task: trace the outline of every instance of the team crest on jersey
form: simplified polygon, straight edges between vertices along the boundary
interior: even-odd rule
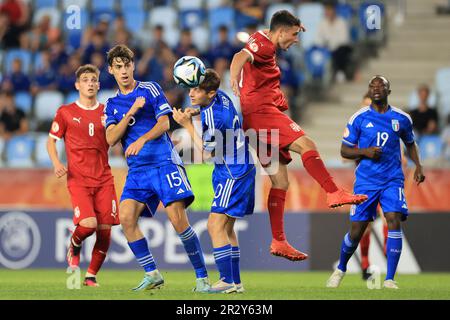
[[[250,49],[254,52],[256,52],[260,49],[259,48],[258,44],[255,43],[255,39],[251,38],[248,44]]]
[[[392,119],[392,127],[395,132],[398,132],[400,129],[400,125],[398,120],[394,119]]]
[[[59,131],[59,126],[57,122],[55,120],[52,124],[52,131],[56,133],[57,132]]]

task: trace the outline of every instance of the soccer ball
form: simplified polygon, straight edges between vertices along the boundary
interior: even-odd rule
[[[199,86],[205,78],[206,68],[203,62],[199,58],[192,56],[184,56],[177,61],[174,66],[173,77],[175,82],[180,85],[184,87],[193,88]]]

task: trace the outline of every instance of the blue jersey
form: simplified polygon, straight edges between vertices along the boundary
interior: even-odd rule
[[[105,113],[106,117],[105,124],[107,128],[109,125],[119,123],[132,106],[138,97],[145,97],[145,104],[131,119],[128,125],[129,126],[121,140],[122,146],[124,151],[134,142],[153,128],[157,122],[158,117],[172,113],[172,109],[167,100],[160,86],[154,82],[137,82],[136,86],[133,91],[125,95],[119,91],[114,97],[108,99],[105,105]],[[166,132],[159,137],[153,140],[146,142],[138,155],[132,155],[127,158],[127,162],[130,169],[144,166],[157,167],[172,163],[181,164],[181,160]]]
[[[215,169],[213,173],[226,177],[237,179],[245,175],[254,168],[254,163],[249,152],[248,143],[245,138],[240,119],[238,114],[230,98],[222,91],[218,90],[216,95],[213,100],[208,106],[201,109],[201,116],[203,136],[203,146],[206,151],[214,152]]]
[[[412,120],[409,115],[397,108],[390,106],[386,112],[382,114],[377,112],[372,106],[367,106],[355,113],[350,119],[347,125],[342,142],[346,145],[351,147],[366,148],[377,146],[381,147],[382,153],[379,160],[375,160],[367,158],[362,158],[356,170],[356,175],[355,188],[363,188],[367,190],[374,190],[385,187],[389,184],[399,184],[403,185],[404,179],[401,163],[401,148],[400,139],[406,144],[410,144],[414,142],[414,135],[412,125]]]

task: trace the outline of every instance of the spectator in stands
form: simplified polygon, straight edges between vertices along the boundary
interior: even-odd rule
[[[144,53],[141,59],[137,64],[136,71],[137,78],[147,81],[157,81],[155,82],[161,81],[164,77],[164,63],[161,61],[162,55],[156,55],[156,48],[150,46]]]
[[[52,68],[56,73],[62,65],[67,64],[69,57],[65,49],[65,45],[64,42],[60,40],[52,44],[49,50],[50,56],[50,58],[52,62]]]
[[[84,51],[83,58],[83,63],[86,64],[90,63],[92,57],[91,56],[96,52],[102,54],[102,56],[106,56],[106,52],[108,51],[110,46],[109,45],[106,40],[106,36],[103,32],[97,31],[92,36]]]
[[[219,39],[217,44],[213,45],[208,55],[209,61],[214,65],[216,59],[224,58],[230,61],[235,53],[241,49],[229,41],[229,31],[227,26],[223,25],[218,30],[219,35]]]
[[[0,135],[3,139],[7,140],[14,135],[23,134],[28,132],[28,120],[27,120],[24,112],[20,109],[16,108],[13,95],[11,91],[0,91]]]
[[[91,59],[91,64],[95,65],[100,71],[99,79],[100,85],[100,89],[112,89],[116,88],[116,82],[113,76],[109,74],[108,69],[107,63],[105,62],[104,55],[101,54],[97,52],[96,52],[92,54]]]
[[[29,22],[30,14],[28,7],[23,1],[19,0],[4,0],[0,5],[0,42],[2,47],[7,48],[12,48],[20,46],[19,39],[21,34],[26,31]]]
[[[52,62],[50,57],[50,53],[47,51],[43,51],[41,54],[42,63],[38,70],[36,70],[33,81],[31,87],[31,93],[34,95],[42,91],[49,90],[54,90],[57,88],[56,77],[56,72],[52,68]]]
[[[330,1],[325,4],[324,18],[319,24],[316,42],[317,46],[326,47],[331,51],[332,55],[333,73],[337,81],[342,82],[345,78],[350,81],[353,77],[353,72],[351,69],[351,57],[352,51],[349,27],[345,19],[344,19],[336,15],[335,1]]]
[[[198,50],[192,41],[192,37],[191,30],[186,28],[181,31],[180,39],[179,43],[175,49],[174,51],[175,55],[179,57],[184,56],[189,54],[186,53],[192,49],[196,49]]]
[[[18,58],[13,60],[11,73],[6,75],[2,82],[2,89],[6,90],[10,90],[15,92],[20,91],[28,91],[30,88],[30,80],[27,74],[23,72],[22,67],[22,61]]]
[[[447,117],[447,123],[442,132],[441,136],[444,146],[444,158],[450,161],[450,114],[448,114]]]
[[[234,6],[236,10],[236,21],[235,21],[237,29],[241,29],[244,28],[248,25],[253,24],[259,24],[264,18],[265,11],[269,1],[241,0],[238,1],[234,1]]]
[[[429,97],[430,91],[429,87],[425,84],[419,86],[417,90],[419,98],[419,103],[418,108],[411,111],[411,117],[413,121],[413,125],[416,132],[419,135],[436,134],[438,131],[438,115],[435,109],[430,107],[427,102]]]
[[[160,50],[169,48],[168,44],[164,41],[164,27],[161,25],[156,25],[153,30],[152,39],[151,44],[150,42],[150,47],[152,47],[156,50],[156,54],[159,55],[160,54]]]
[[[34,52],[41,51],[47,49],[54,43],[58,41],[60,37],[60,30],[51,26],[51,19],[49,15],[44,15],[38,23],[32,29],[28,34],[29,39],[30,43],[30,49]]]

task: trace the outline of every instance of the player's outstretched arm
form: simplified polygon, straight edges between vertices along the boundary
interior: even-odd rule
[[[423,168],[420,161],[419,152],[417,144],[414,142],[410,144],[406,144],[408,154],[410,158],[414,163],[416,167],[414,175],[414,179],[417,183],[417,185],[425,181],[425,177],[423,173]]]
[[[234,94],[239,97],[240,96],[239,87],[239,83],[241,71],[243,67],[246,63],[251,61],[251,57],[250,54],[243,50],[239,51],[241,52],[236,53],[233,57],[230,67],[230,85],[232,89]]]
[[[61,162],[59,159],[56,147],[56,139],[49,137],[47,141],[47,151],[48,153],[54,168],[54,172],[57,177],[60,178],[66,174],[67,172],[67,168]]]
[[[382,151],[380,147],[378,147],[362,148],[362,149],[354,147],[350,147],[342,143],[341,148],[341,155],[343,158],[352,160],[356,160],[360,159],[364,157],[369,158],[374,160],[378,160],[381,156]]]

